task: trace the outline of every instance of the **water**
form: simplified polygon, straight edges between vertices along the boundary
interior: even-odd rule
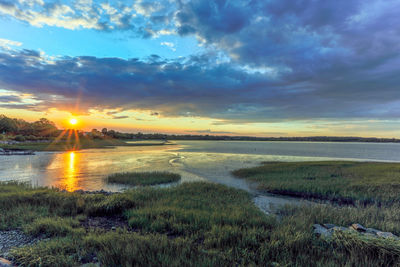
[[[296,142],[211,141],[177,141],[176,145],[158,146],[119,147],[112,149],[93,149],[71,152],[39,152],[35,155],[25,156],[0,156],[0,181],[14,180],[28,182],[36,186],[46,186],[62,188],[71,191],[79,189],[88,190],[103,190],[118,191],[125,187],[117,185],[105,183],[104,178],[108,175],[116,172],[129,171],[167,171],[179,173],[183,176],[181,182],[200,181],[211,181],[246,190],[256,195],[254,200],[260,206],[290,202],[294,199],[278,197],[270,195],[260,195],[255,188],[244,180],[233,177],[230,172],[235,169],[259,165],[263,161],[307,161],[340,159],[370,161],[385,161],[400,162],[400,144],[384,143],[350,143]]]

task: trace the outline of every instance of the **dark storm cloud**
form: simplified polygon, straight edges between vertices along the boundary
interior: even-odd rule
[[[0,88],[30,93],[43,100],[41,106],[69,109],[76,106],[76,99],[80,98],[79,106],[84,112],[91,108],[102,109],[109,108],[155,110],[162,116],[202,116],[220,119],[224,122],[256,122],[326,118],[397,118],[400,114],[400,30],[399,1],[366,1],[350,0],[326,1],[322,0],[220,1],[177,1],[175,13],[148,2],[135,6],[135,12],[151,21],[152,29],[162,30],[165,22],[176,26],[175,31],[182,35],[196,35],[208,52],[188,58],[167,61],[154,54],[144,60],[131,59],[84,57],[67,57],[48,62],[35,51],[5,52],[0,55]],[[135,23],[133,17],[126,26],[149,33],[149,37],[154,35],[154,31]],[[116,14],[109,6],[101,6],[103,10],[116,21]],[[97,28],[88,20],[84,26]],[[120,8],[126,12],[126,6],[114,5]]]
[[[86,112],[90,109],[116,109],[122,110],[137,109],[150,111],[155,110],[162,116],[202,116],[222,119],[231,122],[249,122],[280,121],[288,119],[370,117],[395,117],[400,115],[400,108],[396,101],[400,101],[400,92],[397,88],[399,77],[393,72],[380,72],[376,70],[373,74],[358,75],[357,79],[347,79],[335,81],[342,86],[327,85],[318,79],[298,82],[287,81],[279,77],[271,77],[256,72],[251,74],[231,64],[211,64],[209,60],[202,60],[197,57],[183,61],[167,61],[159,58],[155,61],[126,60],[117,58],[67,57],[49,62],[45,58],[33,57],[23,52],[0,53],[0,87],[19,92],[34,94],[37,100],[43,100],[40,104],[34,105],[35,109],[56,107],[60,109],[74,110],[78,103],[80,108],[79,112]],[[386,68],[384,63],[380,68]]]
[[[0,103],[7,103],[18,102],[16,103],[22,102],[22,100],[19,96],[9,95],[0,95]]]

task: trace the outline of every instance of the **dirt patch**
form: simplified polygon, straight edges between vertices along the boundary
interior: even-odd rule
[[[33,237],[29,235],[27,235],[21,231],[19,230],[11,230],[9,231],[0,231],[0,256],[6,257],[10,249],[14,247],[20,247],[28,245],[32,245],[36,243],[42,239],[39,237]]]
[[[106,231],[115,230],[118,228],[123,228],[129,231],[134,231],[134,229],[130,227],[129,226],[127,221],[124,217],[120,216],[113,216],[111,217],[89,217],[85,220],[81,222],[81,225],[87,230],[93,229]]]

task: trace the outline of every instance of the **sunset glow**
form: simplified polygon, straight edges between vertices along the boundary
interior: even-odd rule
[[[74,126],[78,123],[78,120],[74,118],[71,118],[69,121],[70,124]]]
[[[59,128],[87,131],[105,128],[126,132],[181,134],[267,136],[331,136],[400,137],[398,74],[398,46],[400,37],[389,25],[397,25],[399,18],[391,11],[400,9],[400,2],[371,0],[372,2],[348,1],[344,4],[329,4],[325,1],[308,1],[298,6],[289,1],[261,1],[252,6],[245,1],[208,2],[176,1],[150,1],[145,3],[97,1],[61,1],[51,4],[41,1],[11,1],[12,5],[0,4],[0,59],[0,113],[12,117],[21,117],[32,122],[44,117],[54,121]],[[327,19],[321,19],[320,9],[325,11]],[[73,115],[85,120],[68,119]],[[208,14],[210,19],[204,20],[203,14]]]

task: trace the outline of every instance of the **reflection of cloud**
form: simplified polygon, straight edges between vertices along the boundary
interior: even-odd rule
[[[206,130],[194,130],[186,131],[191,133],[206,134],[238,134],[234,132],[224,131],[215,131],[208,129]]]

